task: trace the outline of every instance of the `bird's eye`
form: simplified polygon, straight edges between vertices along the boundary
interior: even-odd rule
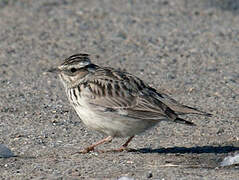
[[[72,73],[76,72],[78,70],[75,68],[71,68],[70,71]]]

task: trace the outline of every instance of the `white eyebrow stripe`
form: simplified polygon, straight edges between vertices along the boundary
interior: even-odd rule
[[[81,61],[83,62],[79,62],[76,64],[64,65],[60,66],[60,69],[63,69],[61,70],[65,69],[69,69],[74,68],[78,69],[86,66],[91,64],[91,62],[89,61]]]

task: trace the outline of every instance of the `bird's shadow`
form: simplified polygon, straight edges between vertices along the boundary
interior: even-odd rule
[[[146,148],[136,149],[132,150],[132,152],[141,153],[145,154],[148,153],[169,154],[197,154],[210,153],[221,154],[228,153],[232,152],[239,151],[239,147],[231,146],[198,146],[196,147],[179,147],[161,148],[154,149],[150,148]]]

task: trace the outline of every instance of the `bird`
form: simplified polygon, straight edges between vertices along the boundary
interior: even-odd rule
[[[79,54],[75,54],[67,58],[58,66],[48,71],[53,72],[57,72],[64,87],[68,98],[71,104],[86,127],[106,135],[107,137],[79,151],[79,153],[87,153],[93,151],[108,152],[101,150],[96,150],[95,147],[101,144],[110,142],[117,137],[127,137],[128,139],[123,145],[116,149],[108,150],[109,151],[120,152],[125,150],[129,150],[128,145],[134,136],[146,131],[153,127],[162,121],[167,121],[191,126],[195,126],[194,123],[181,118],[180,115],[193,114],[208,116],[212,114],[198,110],[198,109],[181,104],[165,93],[159,91],[152,87],[142,80],[134,75],[127,72],[109,67],[101,67],[91,62],[90,54],[81,53]]]

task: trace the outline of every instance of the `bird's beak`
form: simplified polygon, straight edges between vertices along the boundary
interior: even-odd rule
[[[59,73],[60,71],[60,69],[58,68],[52,68],[47,71],[48,72],[55,73]]]

